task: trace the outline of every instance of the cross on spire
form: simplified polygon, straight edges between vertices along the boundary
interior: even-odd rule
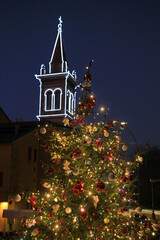
[[[60,16],[58,20],[59,20],[58,29],[59,32],[62,32],[62,24],[63,22],[61,16]]]

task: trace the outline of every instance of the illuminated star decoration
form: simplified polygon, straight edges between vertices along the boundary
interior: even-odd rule
[[[97,204],[99,201],[99,199],[97,195],[96,196],[92,196],[94,207],[97,208]]]
[[[67,127],[67,125],[70,126],[69,119],[67,118],[66,117],[63,121],[63,122]]]

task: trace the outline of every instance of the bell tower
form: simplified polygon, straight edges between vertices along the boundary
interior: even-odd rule
[[[50,121],[58,123],[62,123],[63,118],[73,118],[76,106],[76,88],[78,87],[78,83],[75,70],[71,74],[68,69],[68,65],[64,48],[62,37],[62,20],[60,16],[58,27],[58,31],[56,39],[53,50],[49,64],[49,69],[48,74],[44,64],[42,64],[40,70],[40,74],[34,76],[39,80],[40,84],[39,108],[39,115],[36,117],[41,121]]]

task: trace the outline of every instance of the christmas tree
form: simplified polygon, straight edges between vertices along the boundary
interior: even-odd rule
[[[90,117],[93,113],[93,109],[96,101],[91,90],[91,84],[90,63],[81,86],[82,94],[74,120],[64,119],[63,123],[67,126],[62,129],[50,126],[46,128],[41,126],[39,130],[39,138],[45,140],[44,150],[50,155],[50,160],[41,164],[45,174],[43,182],[44,192],[31,193],[26,197],[33,210],[33,215],[24,221],[21,235],[21,239],[43,239],[47,240],[58,239],[80,240],[85,239],[87,240],[92,239],[98,240],[103,239],[151,239],[155,234],[153,227],[148,219],[139,215],[142,210],[135,200],[134,187],[136,181],[133,172],[143,160],[141,156],[137,154],[134,160],[127,159],[127,146],[122,140],[122,134],[127,128],[126,122],[110,121],[105,120],[106,116],[106,110],[104,107],[104,117],[99,121],[94,120],[92,123]],[[131,209],[135,210],[134,214],[131,214]]]

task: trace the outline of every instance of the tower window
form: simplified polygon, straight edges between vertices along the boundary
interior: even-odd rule
[[[73,94],[71,92],[70,103],[70,113],[73,114],[74,106],[74,101]]]
[[[69,111],[70,111],[70,103],[69,105],[70,97],[70,91],[68,89],[67,94],[67,99],[66,110]]]
[[[54,94],[54,110],[61,110],[61,102],[62,98],[61,100],[62,96],[62,92],[61,89],[55,89]]]
[[[50,90],[46,92],[46,110],[51,110],[52,106],[52,90],[51,92]]]

